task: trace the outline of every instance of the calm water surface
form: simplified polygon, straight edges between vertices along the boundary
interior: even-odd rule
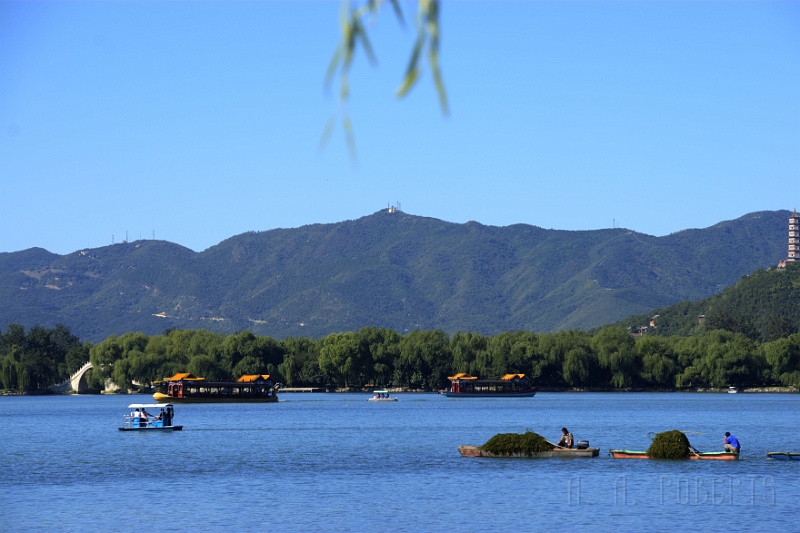
[[[800,491],[800,462],[768,461],[765,451],[799,451],[800,394],[600,393],[541,393],[532,399],[451,399],[432,394],[397,394],[398,403],[367,403],[368,394],[284,394],[278,404],[205,404],[176,406],[176,423],[184,425],[183,432],[152,434],[117,431],[128,403],[151,401],[144,396],[0,397],[0,531],[189,531],[458,531],[462,532],[567,530],[578,531],[704,530],[711,531],[798,531],[798,495]],[[482,444],[496,433],[532,430],[555,441],[563,425],[601,450],[599,459],[508,460],[461,458],[456,448],[462,444]],[[742,459],[736,462],[615,460],[607,456],[609,448],[646,449],[650,442],[647,433],[683,429],[698,450],[720,450],[724,431],[732,431],[743,444]]]

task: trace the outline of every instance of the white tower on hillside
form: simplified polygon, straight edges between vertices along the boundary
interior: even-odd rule
[[[800,260],[800,216],[795,208],[789,219],[788,248],[787,262],[794,262]]]

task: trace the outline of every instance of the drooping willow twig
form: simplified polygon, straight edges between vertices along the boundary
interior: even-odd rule
[[[342,110],[342,123],[352,160],[357,160],[355,141],[352,123],[347,112],[347,104],[350,95],[349,74],[357,48],[361,47],[372,65],[377,62],[375,54],[367,34],[366,21],[377,16],[381,8],[386,2],[382,0],[369,0],[353,8],[349,0],[344,0],[340,14],[341,38],[328,67],[325,80],[325,84],[329,89],[338,73],[339,79],[339,99]],[[396,92],[397,97],[404,98],[416,84],[420,77],[421,70],[420,63],[426,49],[428,62],[431,69],[442,112],[446,116],[450,113],[439,61],[440,39],[440,0],[418,0],[418,10],[416,20],[417,34],[408,64],[399,88]],[[320,143],[320,148],[326,144],[335,127],[336,119],[335,114],[328,121]],[[403,13],[398,0],[388,0],[400,24],[405,25]]]

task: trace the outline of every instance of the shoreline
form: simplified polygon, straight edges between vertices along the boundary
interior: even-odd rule
[[[556,393],[695,393],[728,394],[728,389],[703,388],[689,389],[640,389],[642,388],[618,390],[606,388],[555,388],[543,387],[537,392]],[[151,395],[151,392],[118,391],[107,391],[83,393],[58,393],[47,391],[20,391],[0,390],[0,396],[47,396],[51,395],[70,396],[113,395]],[[372,387],[362,388],[353,388],[328,390],[323,387],[310,387],[303,390],[294,390],[278,391],[279,394],[323,394],[327,393],[334,394],[341,393],[372,394],[374,391]],[[800,393],[800,389],[793,387],[754,387],[739,390],[736,394],[748,394],[769,393],[792,394]],[[439,391],[394,388],[386,388],[392,393],[415,394],[438,394]]]

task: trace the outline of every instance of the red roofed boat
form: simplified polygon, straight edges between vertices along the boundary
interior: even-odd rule
[[[269,375],[243,375],[236,381],[208,381],[203,378],[194,376],[190,373],[178,373],[173,376],[162,380],[159,385],[159,389],[152,397],[157,401],[163,403],[198,403],[221,402],[278,402],[277,394],[278,386],[272,382]]]
[[[523,374],[506,374],[502,378],[493,380],[482,380],[465,373],[459,373],[453,376],[448,377],[451,383],[450,388],[439,392],[446,397],[472,398],[479,397],[483,398],[492,397],[533,397],[539,389],[531,384],[530,380]]]

